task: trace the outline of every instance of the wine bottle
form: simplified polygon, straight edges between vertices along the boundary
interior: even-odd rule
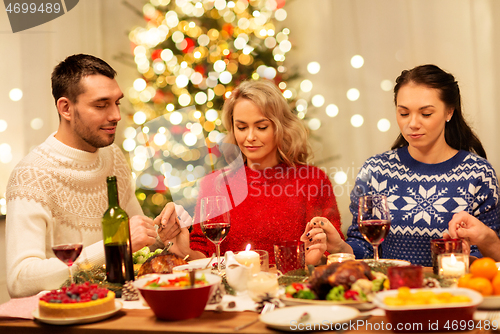
[[[119,206],[117,182],[116,176],[107,176],[108,200],[109,206],[102,219],[103,238],[105,251],[106,265],[106,278],[108,282],[124,284],[127,281],[134,280],[134,273],[131,244],[129,218],[126,212]]]

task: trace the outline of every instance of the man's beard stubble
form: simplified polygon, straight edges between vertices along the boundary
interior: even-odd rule
[[[108,141],[101,138],[98,134],[93,134],[91,129],[86,125],[82,122],[79,111],[75,108],[75,125],[74,130],[77,135],[84,141],[88,144],[95,148],[100,148],[105,147],[110,145],[114,142],[115,136],[113,133]]]

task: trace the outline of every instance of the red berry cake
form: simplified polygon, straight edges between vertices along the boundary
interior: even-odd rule
[[[100,314],[115,310],[115,293],[104,288],[99,288],[97,284],[91,284],[87,281],[86,283],[77,285],[73,284],[69,287],[64,287],[59,290],[53,290],[40,298],[39,305],[39,313],[41,317],[50,318],[76,318]]]

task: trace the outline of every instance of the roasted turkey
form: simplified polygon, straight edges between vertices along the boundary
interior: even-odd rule
[[[172,273],[174,267],[188,263],[185,260],[172,253],[162,253],[151,257],[143,263],[138,272],[137,276],[141,276],[147,274],[156,273],[160,273],[165,274]]]
[[[311,290],[315,292],[319,299],[324,300],[332,287],[340,285],[344,286],[345,290],[348,290],[355,281],[362,278],[370,280],[376,279],[375,278],[371,271],[370,267],[366,263],[362,261],[349,260],[344,262],[330,264],[316,267],[309,280],[311,286]]]

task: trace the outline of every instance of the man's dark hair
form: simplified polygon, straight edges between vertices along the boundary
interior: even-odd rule
[[[59,98],[64,97],[68,98],[71,102],[76,103],[78,95],[84,92],[80,83],[81,79],[86,76],[100,74],[112,79],[116,76],[116,72],[111,66],[101,59],[90,55],[82,54],[77,54],[68,57],[54,68],[51,78],[52,86],[52,92],[56,105]]]

